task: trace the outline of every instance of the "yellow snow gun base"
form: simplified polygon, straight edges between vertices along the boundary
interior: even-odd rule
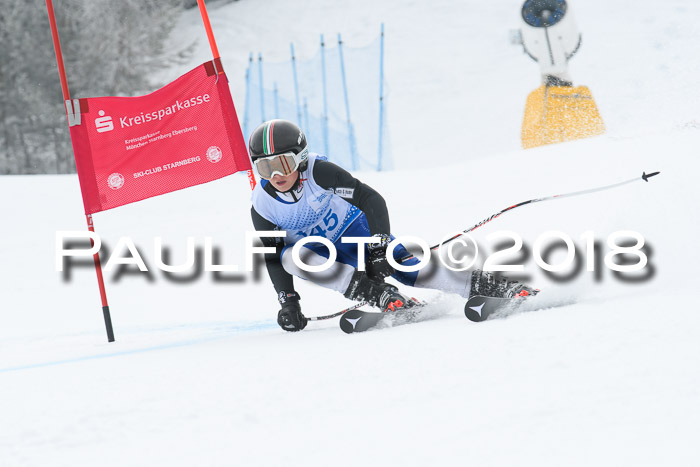
[[[528,148],[580,139],[602,134],[605,132],[604,124],[590,90],[585,86],[572,87],[568,86],[548,86],[542,85],[531,93],[527,98],[521,136],[523,148]]]

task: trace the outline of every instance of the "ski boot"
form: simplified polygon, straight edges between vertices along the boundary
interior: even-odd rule
[[[512,298],[534,296],[539,292],[539,289],[534,289],[517,281],[509,281],[505,276],[498,282],[491,273],[480,270],[473,270],[471,278],[471,284],[469,298],[479,295],[487,297],[504,298]]]
[[[344,295],[348,299],[359,301],[366,301],[369,305],[377,307],[385,312],[402,310],[414,307],[419,304],[416,300],[408,297],[400,293],[396,287],[386,282],[373,280],[368,277],[365,272],[356,271],[352,277],[350,284]]]

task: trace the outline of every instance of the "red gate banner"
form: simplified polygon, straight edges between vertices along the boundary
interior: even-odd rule
[[[79,99],[79,109],[69,110],[70,131],[86,214],[91,214],[218,179],[236,172],[251,169],[250,162],[228,85],[228,81],[218,60],[197,67],[166,86],[146,96],[134,97],[104,97]]]

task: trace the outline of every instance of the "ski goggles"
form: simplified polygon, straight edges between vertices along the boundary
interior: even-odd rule
[[[254,164],[261,178],[269,180],[276,174],[283,176],[289,175],[290,174],[297,170],[302,160],[306,159],[308,151],[309,150],[305,149],[298,154],[290,151],[290,152],[283,153],[261,158],[255,160]]]

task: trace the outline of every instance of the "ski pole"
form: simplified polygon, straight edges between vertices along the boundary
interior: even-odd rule
[[[537,198],[521,202],[506,208],[494,214],[466,230],[432,247],[429,249],[433,250],[455,239],[480,227],[505,213],[514,209],[528,204],[582,195],[610,189],[641,180],[648,182],[648,179],[660,173],[661,172],[657,171],[649,174],[643,173],[642,177],[636,177],[622,182],[595,188],[568,193],[555,195],[541,198]],[[397,262],[401,263],[415,256],[410,254],[397,260]]]
[[[331,319],[340,316],[345,313],[352,310],[357,309],[367,304],[366,300],[356,304],[352,306],[338,312],[329,315],[312,317],[307,317],[308,321],[315,321]]]

